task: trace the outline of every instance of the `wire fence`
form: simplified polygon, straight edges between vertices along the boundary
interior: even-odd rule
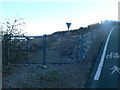
[[[76,37],[66,37],[50,36],[45,35],[43,36],[39,36],[37,37],[33,36],[29,36],[26,38],[27,37],[15,36],[11,37],[11,40],[7,40],[9,41],[9,45],[5,45],[10,48],[8,48],[9,53],[8,54],[8,59],[11,64],[38,64],[55,63],[72,63],[76,61],[78,61],[78,57],[80,57],[76,54],[78,54],[80,41],[78,36]],[[6,39],[5,41],[7,41]]]
[[[58,36],[52,35],[34,36],[14,36],[10,37],[9,35],[5,34],[3,40],[3,59],[3,63],[18,64],[45,64],[43,65],[50,64],[57,64],[70,63],[79,62],[83,60],[86,56],[88,51],[90,50],[91,46],[95,44],[95,43],[98,39],[100,37],[103,35],[103,29],[101,29],[100,25],[98,25],[94,28],[91,28],[88,32],[75,36]]]

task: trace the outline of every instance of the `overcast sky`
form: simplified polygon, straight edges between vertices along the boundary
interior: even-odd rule
[[[27,0],[26,2],[23,0],[16,0],[17,2],[13,1],[15,0],[10,0],[8,3],[8,0],[4,0],[4,3],[2,0],[0,3],[0,21],[3,22],[7,20],[8,19],[13,20],[17,18],[24,18],[24,20],[26,24],[26,26],[24,30],[27,31],[28,34],[40,35],[54,33],[52,32],[67,30],[66,22],[68,22],[72,23],[70,29],[77,29],[83,26],[84,27],[89,26],[87,25],[92,24],[103,21],[104,20],[117,20],[118,18],[118,1],[120,0],[32,0],[34,1]]]

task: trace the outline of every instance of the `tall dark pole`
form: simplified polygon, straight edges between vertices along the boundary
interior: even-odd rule
[[[46,68],[46,35],[47,34],[43,35],[43,47],[44,45],[43,50],[43,64],[44,66],[42,67]]]

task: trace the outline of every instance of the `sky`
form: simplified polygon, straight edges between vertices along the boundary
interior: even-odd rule
[[[118,20],[118,1],[120,0],[25,0],[15,0],[2,0],[0,2],[0,22],[4,22],[8,20],[14,21],[17,18],[23,18],[23,19],[26,24],[24,30],[29,35],[39,35],[50,34],[57,31],[63,31],[68,30],[67,27],[66,22],[67,22],[71,23],[70,30],[77,29],[81,27],[87,27],[88,25],[100,22],[104,20]]]

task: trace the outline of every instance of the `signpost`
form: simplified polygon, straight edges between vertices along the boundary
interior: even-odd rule
[[[71,25],[71,23],[66,22],[66,23],[68,30],[68,37],[70,32],[69,31],[69,29]]]

